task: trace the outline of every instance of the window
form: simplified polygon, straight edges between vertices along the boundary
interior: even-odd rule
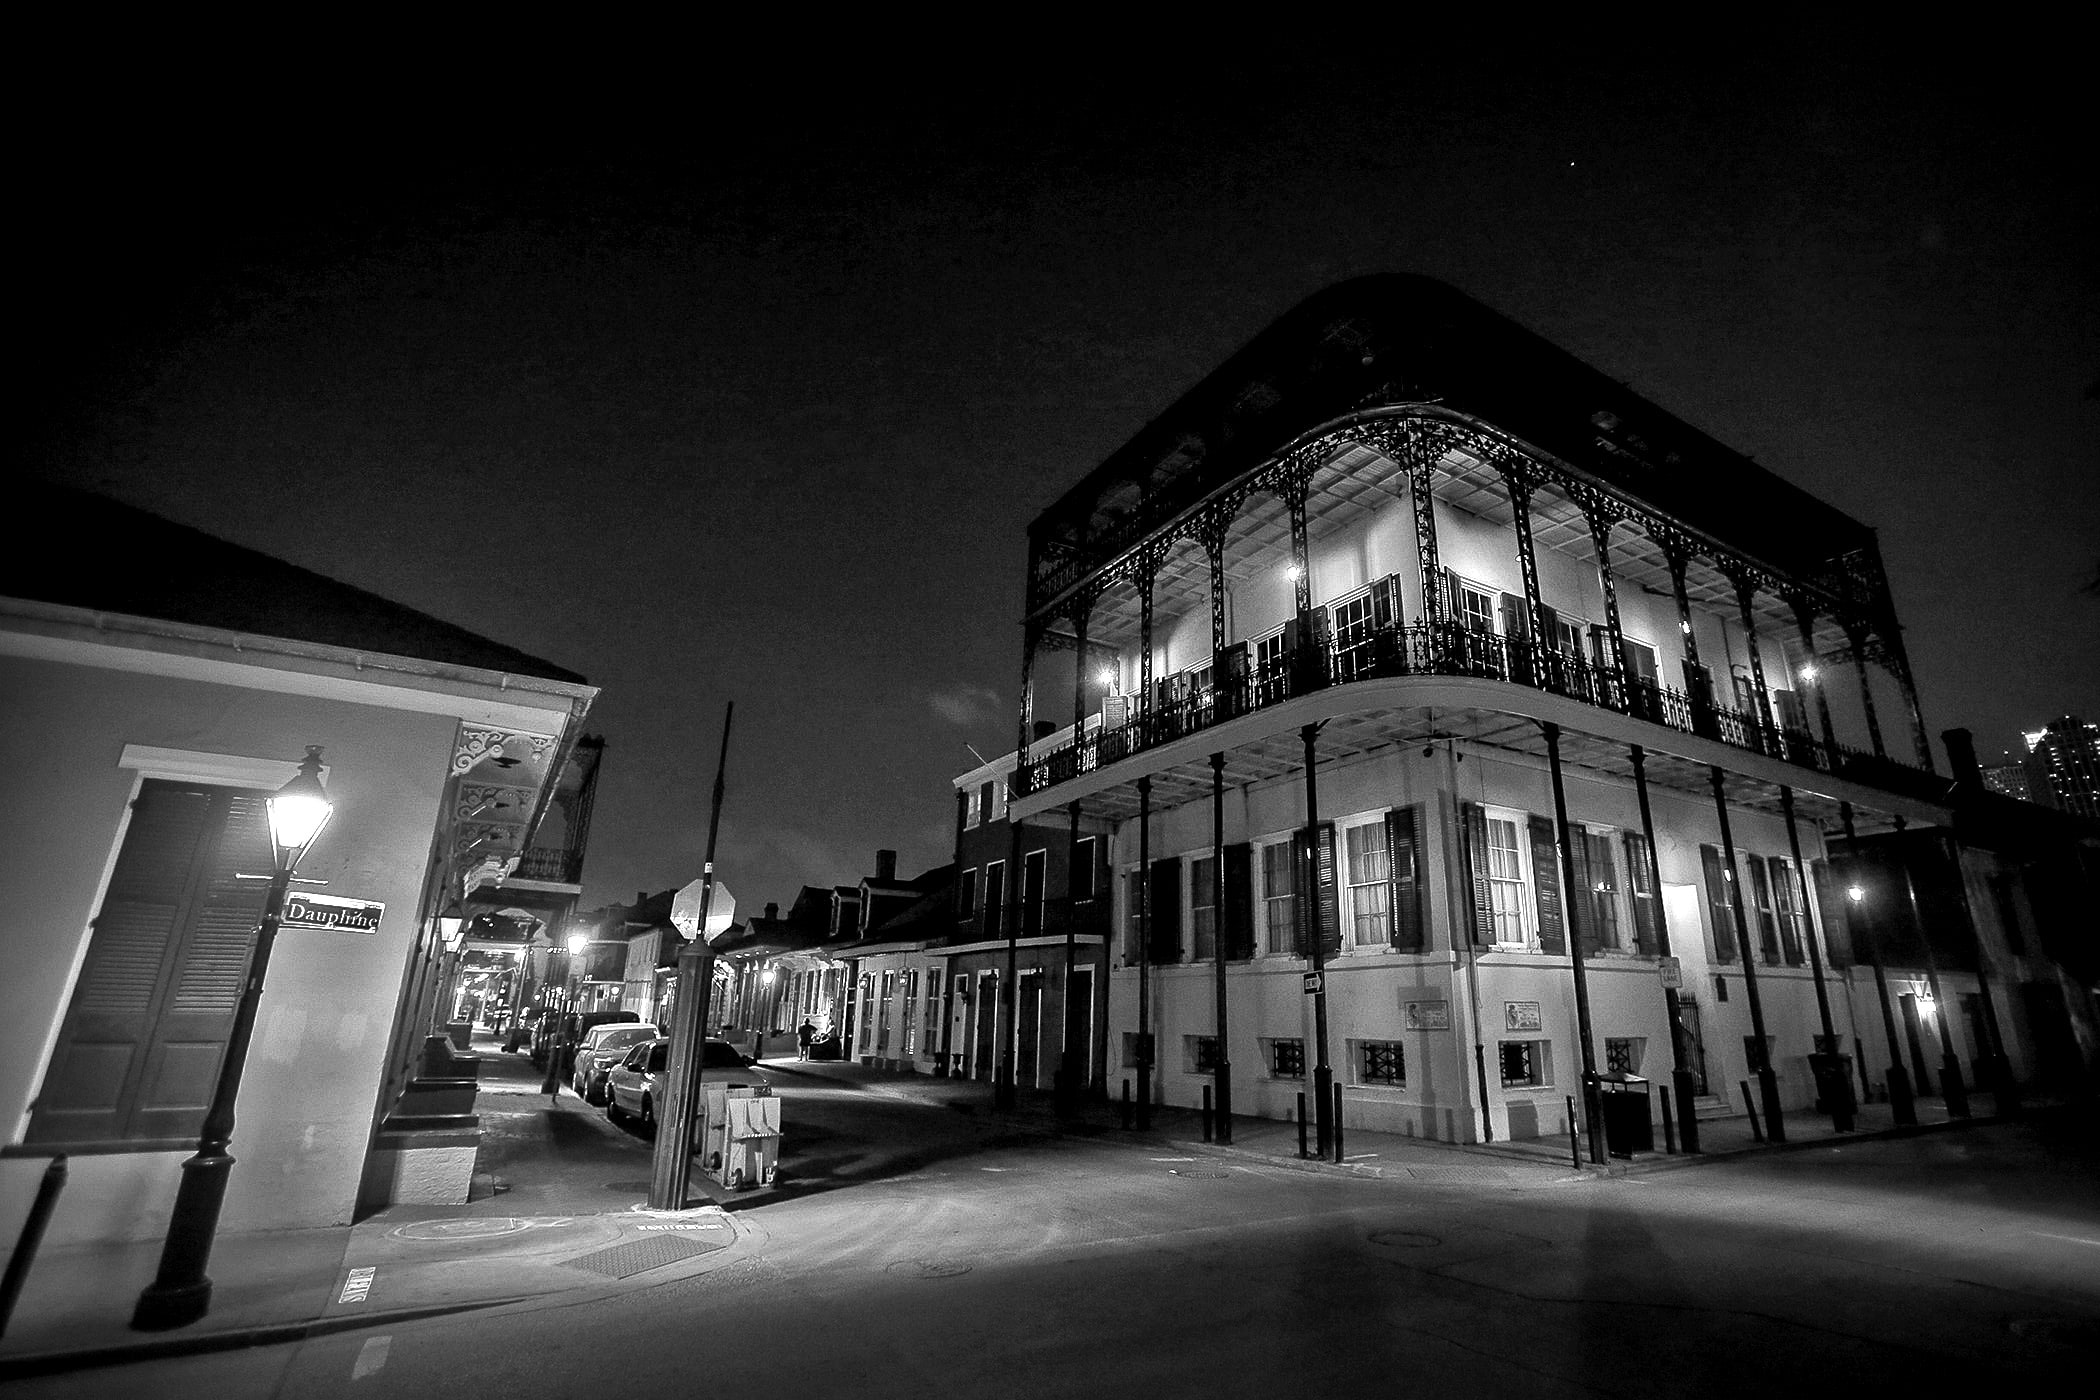
[[[1505,1088],[1547,1087],[1552,1082],[1549,1059],[1550,1044],[1542,1040],[1505,1040],[1498,1043],[1501,1085]]]
[[[1190,886],[1189,903],[1195,960],[1208,961],[1215,957],[1216,917],[1216,879],[1217,861],[1213,856],[1194,858],[1190,863]]]
[[[1287,692],[1290,661],[1289,638],[1282,628],[1258,640],[1254,643],[1256,704],[1266,704],[1283,697]]]
[[[1215,1074],[1218,1061],[1218,1044],[1215,1036],[1185,1036],[1184,1041],[1185,1058],[1184,1066],[1187,1073],[1205,1075]]]
[[[1365,672],[1371,659],[1376,624],[1373,597],[1369,589],[1348,599],[1334,604],[1330,608],[1337,680],[1345,681],[1355,679]]]
[[[1495,601],[1493,593],[1462,581],[1457,581],[1456,593],[1457,619],[1468,630],[1491,634],[1495,632]]]
[[[1024,937],[1035,937],[1043,932],[1047,887],[1047,850],[1039,849],[1028,853],[1024,858],[1020,913],[1020,934]]]
[[[1294,950],[1296,938],[1295,888],[1293,846],[1289,840],[1262,847],[1261,857],[1263,901],[1264,947],[1268,954],[1290,954]]]
[[[142,780],[24,1141],[39,1144],[167,1143],[195,1139],[203,1124],[242,988],[266,893],[265,882],[236,877],[269,874],[274,866],[263,791],[150,778]]]
[[[984,814],[983,789],[971,789],[964,794],[964,829],[973,829],[983,822]]]
[[[1518,825],[1514,821],[1490,816],[1486,819],[1489,901],[1493,943],[1521,946],[1527,942],[1523,911],[1525,884]]]
[[[1645,1049],[1645,1038],[1631,1038],[1607,1038],[1605,1043],[1607,1072],[1639,1075]]]
[[[924,1043],[929,1051],[938,1053],[940,1042],[939,1032],[943,989],[943,971],[930,968],[927,972],[924,1038]]]
[[[1619,946],[1617,881],[1612,844],[1608,836],[1576,827],[1570,833],[1577,883],[1583,894],[1582,914],[1584,949],[1588,954]]]
[[[1097,874],[1096,866],[1098,843],[1095,836],[1084,836],[1074,843],[1071,867],[1068,878],[1071,899],[1076,903],[1091,901],[1095,898]]]
[[[1709,935],[1715,962],[1732,963],[1738,959],[1734,918],[1734,879],[1718,847],[1702,844],[1700,848],[1709,921]]]
[[[1769,872],[1782,952],[1787,966],[1801,966],[1804,961],[1804,940],[1807,935],[1797,878],[1790,864],[1783,858],[1774,857],[1769,860]]]
[[[1389,942],[1390,858],[1383,821],[1345,828],[1347,871],[1353,940],[1356,946],[1378,946]]]
[[[1627,886],[1632,908],[1636,952],[1643,956],[1656,956],[1659,952],[1660,907],[1653,885],[1648,842],[1644,836],[1628,832],[1623,839],[1626,858]]]
[[[1149,1062],[1151,1036],[1135,1032],[1124,1032],[1122,1036],[1123,1046],[1123,1068],[1136,1068]]]
[[[983,885],[983,931],[986,938],[1002,938],[1005,912],[1004,861],[992,861],[985,866]]]
[[[1125,897],[1124,903],[1125,929],[1123,957],[1126,964],[1135,966],[1140,960],[1142,943],[1141,909],[1143,900],[1143,872],[1134,870],[1124,873]]]
[[[1357,1045],[1356,1065],[1359,1083],[1395,1086],[1405,1085],[1404,1047],[1398,1042],[1376,1041],[1359,1041]]]
[[[1303,1079],[1305,1075],[1304,1050],[1303,1040],[1298,1038],[1280,1039],[1267,1039],[1263,1043],[1267,1055],[1269,1071],[1272,1077],[1291,1079]]]
[[[962,872],[958,885],[957,908],[957,918],[965,921],[973,919],[977,913],[978,878],[979,872],[973,867]]]

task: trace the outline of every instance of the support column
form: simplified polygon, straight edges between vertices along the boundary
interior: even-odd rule
[[[1565,798],[1558,725],[1543,721],[1555,809],[1557,852],[1569,927],[1569,944],[1576,1002],[1578,1035],[1582,1068],[1582,1090],[1590,1160],[1599,1165],[1607,1160],[1600,1087],[1598,1083],[1580,912],[1586,895],[1576,885]]]
[[[1585,516],[1591,532],[1606,616],[1606,625],[1611,656],[1607,666],[1614,681],[1618,709],[1628,711],[1635,709],[1626,668],[1623,630],[1610,561],[1610,536],[1619,517],[1601,508],[1585,508]]]
[[[1446,620],[1437,533],[1433,504],[1433,469],[1435,454],[1423,440],[1422,430],[1411,426],[1409,458],[1406,468],[1417,548],[1422,592],[1422,616],[1432,638],[1438,635],[1438,624]]]
[[[1781,811],[1787,828],[1796,881],[1803,939],[1807,944],[1820,1021],[1822,1043],[1817,1056],[1811,1056],[1811,1067],[1820,1066],[1816,1074],[1817,1088],[1837,1132],[1851,1131],[1854,1121],[1850,1074],[1836,1058],[1841,1052],[1833,1023],[1815,925],[1812,894],[1798,836],[1794,799],[1790,786],[1780,786]]]
[[[1226,895],[1224,825],[1224,753],[1211,754],[1212,786],[1213,888],[1214,934],[1213,938],[1216,1052],[1214,1066],[1216,1121],[1216,1141],[1223,1146],[1232,1142],[1232,1088],[1229,1056],[1228,1017]]]
[[[1695,1155],[1700,1152],[1696,1112],[1696,1077],[1686,1062],[1679,991],[1666,984],[1663,989],[1672,1051],[1672,1084],[1682,1151]],[[1645,755],[1641,745],[1631,745],[1630,752],[1647,859],[1649,884],[1653,894],[1660,957],[1673,957],[1659,865],[1658,848],[1645,773]]]
[[[1068,831],[1063,995],[1064,1019],[1059,1068],[1055,1081],[1058,1109],[1062,1114],[1074,1111],[1085,1078],[1086,1052],[1081,1049],[1078,1067],[1073,1062],[1080,1021],[1073,995],[1076,965],[1076,927],[1079,906],[1070,893],[1076,886],[1079,862],[1081,808],[1078,801],[1067,803]]]
[[[1866,664],[1864,629],[1848,625],[1846,631],[1859,686],[1862,708],[1869,733],[1870,745],[1875,757],[1886,759],[1886,753]]]
[[[1941,1076],[1943,1101],[1950,1117],[1969,1118],[1970,1110],[1961,1063],[1954,1049],[1951,1022],[1952,1012],[1943,993],[1938,971],[1936,954],[1917,897],[1908,854],[1911,843],[1908,838],[1905,819],[1897,814],[1895,820],[1897,853],[1902,870],[1906,900],[1919,940],[1926,968],[1928,984],[1938,1020],[1937,1032],[1942,1048]]]
[[[1813,668],[1814,674],[1809,680],[1813,692],[1819,726],[1825,750],[1824,769],[1835,773],[1839,762],[1840,752],[1829,703],[1826,680],[1814,640],[1815,612],[1806,597],[1797,593],[1790,599],[1795,615],[1807,666]]]
[[[1085,693],[1089,678],[1087,649],[1091,609],[1090,602],[1083,598],[1074,603],[1074,624],[1076,647],[1075,675],[1073,699],[1073,738],[1075,758],[1085,738],[1084,723],[1086,714]]]
[[[1674,531],[1660,531],[1654,536],[1663,549],[1671,580],[1682,650],[1681,668],[1694,732],[1708,738],[1716,737],[1711,679],[1701,662],[1689,603],[1686,577],[1691,555],[1683,538]]]
[[[1323,725],[1318,723],[1302,726],[1308,867],[1301,913],[1308,931],[1307,947],[1311,974],[1314,978],[1315,1066],[1313,1075],[1317,1153],[1323,1159],[1329,1154],[1333,1136],[1332,1070],[1329,1061],[1327,999],[1324,984],[1324,929],[1319,915],[1320,845],[1316,766],[1316,739]]]
[[[1954,853],[1958,889],[1964,916],[1968,922],[1976,958],[1980,1005],[1990,1045],[1979,1048],[1979,1058],[1984,1066],[2000,1117],[2019,1117],[2022,1111],[2017,1083],[2005,1052],[2002,1028],[1993,1002],[1988,976],[1988,958],[1961,869],[1958,848]],[[1954,760],[1958,772],[1960,760]]]
[[[1786,1140],[1778,1087],[1762,1007],[1756,971],[1756,951],[1750,935],[1745,910],[1748,894],[1737,876],[1738,865],[1725,793],[1725,780],[1719,766],[1709,767],[1728,878],[1733,888],[1731,902],[1733,917],[1753,1023],[1753,1033],[1760,1050],[1757,1072],[1768,1140],[1776,1143]]]
[[[1756,593],[1756,576],[1748,569],[1731,570],[1730,577],[1736,590],[1741,622],[1745,635],[1756,707],[1755,718],[1760,727],[1757,747],[1761,752],[1772,753],[1778,748],[1770,698],[1765,678],[1752,604]]]
[[[1307,517],[1307,500],[1310,470],[1301,464],[1294,464],[1291,474],[1284,485],[1289,513],[1294,576],[1294,603],[1298,644],[1290,660],[1292,694],[1299,694],[1316,687],[1324,679],[1324,668],[1313,629]]]
[[[1139,942],[1139,982],[1138,993],[1137,1070],[1138,1088],[1135,1123],[1138,1130],[1148,1130],[1150,1125],[1152,1052],[1149,948],[1151,935],[1149,900],[1150,882],[1149,829],[1151,781],[1148,775],[1137,780],[1140,801],[1139,820],[1139,867],[1137,883]]]
[[[1225,526],[1221,513],[1206,523],[1204,541],[1209,567],[1212,656],[1212,701],[1213,723],[1237,712],[1238,696],[1230,689],[1226,663],[1227,630],[1226,625],[1224,556]]]
[[[1915,1094],[1908,1070],[1905,1065],[1886,977],[1880,939],[1871,939],[1870,965],[1873,970],[1891,1061],[1885,1079],[1894,1125],[1916,1126]],[[1862,860],[1859,853],[1852,809],[1849,803],[1840,803],[1840,815],[1855,876],[1845,888],[1847,924],[1857,950],[1860,944],[1856,913],[1865,896],[1864,886],[1859,876]]]
[[[1506,458],[1495,463],[1509,494],[1530,632],[1530,668],[1538,685],[1556,691],[1562,690],[1557,648],[1547,635],[1543,623],[1543,606],[1528,508],[1532,485],[1519,466]]]
[[[1153,634],[1156,555],[1148,552],[1139,559],[1141,622],[1141,650],[1139,674],[1138,748],[1150,746],[1152,732],[1151,723],[1153,707]]]

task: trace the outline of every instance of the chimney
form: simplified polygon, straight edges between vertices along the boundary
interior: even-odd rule
[[[779,907],[777,902],[770,902],[766,904],[764,917],[769,921],[777,921]]]
[[[884,849],[876,851],[876,881],[886,883],[894,883],[896,876],[896,864],[897,854],[895,850]]]
[[[1980,786],[1982,781],[1979,763],[1975,751],[1972,732],[1965,728],[1952,728],[1942,732],[1942,741],[1947,752],[1953,776],[1956,781]]]

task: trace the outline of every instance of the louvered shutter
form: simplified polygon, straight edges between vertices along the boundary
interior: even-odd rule
[[[1757,922],[1761,960],[1767,965],[1777,965],[1781,960],[1777,922],[1775,916],[1770,876],[1765,860],[1754,854],[1748,854],[1745,859],[1750,872],[1754,900],[1752,906]]]
[[[1805,960],[1800,938],[1805,912],[1800,909],[1801,895],[1797,879],[1787,862],[1777,856],[1767,860],[1782,953],[1786,965],[1799,967]]]
[[[1224,851],[1225,895],[1223,926],[1226,957],[1230,960],[1252,959],[1255,951],[1253,900],[1252,850],[1248,842],[1227,846]]]
[[[1425,929],[1422,909],[1418,833],[1419,828],[1418,807],[1406,807],[1389,810],[1386,820],[1389,861],[1389,942],[1396,951],[1419,952],[1426,949]]]
[[[194,1139],[208,1108],[266,896],[264,882],[236,880],[238,873],[268,875],[272,863],[263,793],[147,779],[139,792],[104,902],[93,923],[89,949],[25,1139],[39,1144]]]
[[[1307,940],[1306,911],[1316,920],[1320,939],[1320,952],[1323,960],[1338,956],[1340,949],[1339,913],[1336,888],[1335,829],[1332,822],[1319,823],[1316,868],[1311,882],[1313,897],[1301,908],[1301,919],[1294,936],[1294,952],[1301,957],[1310,957]],[[1303,873],[1313,862],[1308,860],[1305,834],[1302,829],[1293,835],[1295,869]]]
[[[1468,935],[1475,946],[1487,946],[1495,940],[1490,885],[1490,860],[1485,812],[1478,804],[1463,801],[1460,805],[1460,837],[1464,850],[1464,866],[1468,873],[1470,897],[1466,904]]]
[[[1645,838],[1629,831],[1622,836],[1633,914],[1636,951],[1643,956],[1656,956],[1659,952],[1659,899],[1652,885]]]
[[[1818,859],[1811,863],[1818,907],[1821,917],[1824,951],[1827,963],[1832,968],[1851,967],[1857,959],[1847,918],[1847,900],[1828,860]]]
[[[1397,576],[1390,575],[1374,582],[1371,588],[1373,626],[1380,629],[1393,628],[1401,623],[1401,604]]]
[[[1529,818],[1528,828],[1532,855],[1534,901],[1537,909],[1541,948],[1544,952],[1557,954],[1566,952],[1563,887],[1556,850],[1554,823],[1546,818],[1534,815]]]
[[[1182,960],[1181,932],[1180,859],[1171,857],[1153,862],[1150,875],[1149,908],[1150,923],[1149,958],[1153,963],[1174,963]]]
[[[1584,829],[1575,828],[1570,831],[1571,856],[1580,900],[1574,921],[1582,949],[1586,956],[1600,952],[1610,943],[1615,924],[1611,908],[1613,871],[1608,843]]]
[[[1717,963],[1733,963],[1738,961],[1732,911],[1732,890],[1725,876],[1725,863],[1717,846],[1702,844],[1700,850],[1707,898],[1710,948]]]

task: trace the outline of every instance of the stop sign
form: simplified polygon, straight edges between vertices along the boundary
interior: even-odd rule
[[[694,938],[700,915],[703,880],[695,880],[675,893],[671,911],[671,922],[688,938]],[[734,918],[735,900],[725,883],[716,879],[708,903],[705,939],[711,944],[727,932]]]

